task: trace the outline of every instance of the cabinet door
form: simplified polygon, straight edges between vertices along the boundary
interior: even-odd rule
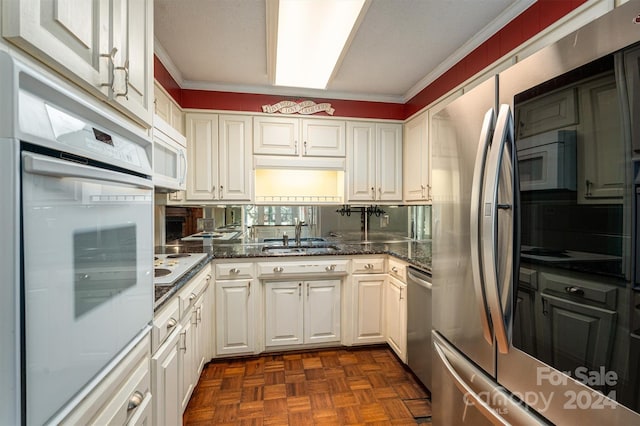
[[[187,113],[186,117],[187,127],[187,148],[188,164],[186,196],[187,200],[212,200],[217,198],[218,176],[217,164],[218,146],[218,118],[217,114],[197,113]]]
[[[303,156],[326,157],[345,157],[345,121],[314,119],[302,119],[302,140],[301,153]]]
[[[321,280],[304,282],[306,292],[304,306],[304,322],[305,334],[304,339],[305,343],[310,343],[333,342],[340,341],[341,302],[340,291],[341,289],[340,280]]]
[[[206,313],[206,290],[196,302],[193,309],[194,315],[194,324],[195,330],[193,334],[193,343],[195,355],[194,376],[194,387],[197,382],[207,360],[207,332],[204,321]]]
[[[386,307],[386,329],[387,341],[391,347],[402,360],[406,363],[406,336],[407,332],[406,313],[406,285],[395,278],[389,278],[387,282],[385,299]]]
[[[253,154],[281,155],[287,155],[291,156],[299,154],[299,119],[284,117],[253,117]]]
[[[580,86],[579,94],[581,110],[581,118],[578,130],[578,203],[622,203],[624,184],[625,161],[623,135],[621,130],[618,93],[614,74],[608,76]]]
[[[169,96],[160,88],[158,82],[154,86],[154,113],[168,123],[171,124],[171,104],[172,102]]]
[[[145,123],[152,123],[153,103],[153,0],[112,0],[113,13],[112,24],[112,47],[119,49],[114,58],[113,83],[114,92],[112,95],[116,102]]]
[[[179,342],[181,338],[182,329],[180,325],[156,352],[151,359],[153,405],[154,423],[160,425],[176,425],[180,424],[182,413],[180,403],[182,400],[179,390],[181,389],[181,374],[179,362]]]
[[[251,137],[251,117],[235,115],[219,115],[219,154],[218,158],[219,176],[219,189],[218,198],[222,200],[247,201],[252,200],[252,174]]]
[[[179,358],[180,380],[179,389],[180,413],[184,412],[187,406],[195,385],[195,380],[196,356],[195,348],[193,344],[194,340],[194,325],[193,325],[195,314],[194,312],[190,312],[182,323],[182,332],[180,333],[179,352]]]
[[[616,321],[616,312],[568,300],[548,294],[541,293],[542,301],[544,337],[544,345],[548,352],[544,355],[550,358],[548,362],[556,368],[562,371],[573,371],[580,366],[585,366],[591,371],[598,371],[602,366],[608,372]]]
[[[430,191],[429,183],[430,169],[430,155],[428,147],[428,127],[427,114],[425,113],[409,121],[404,125],[403,180],[404,201],[420,201],[429,199]]]
[[[385,342],[384,317],[384,288],[385,280],[384,276],[378,275],[372,275],[370,276],[354,276],[353,281],[355,304],[353,311],[353,321],[354,339],[353,343],[376,343]]]
[[[370,123],[348,122],[347,127],[348,149],[348,168],[347,172],[348,198],[349,201],[369,201],[375,199],[376,169],[376,164],[375,157],[376,153],[375,146],[375,123]]]
[[[402,124],[376,124],[376,136],[377,156],[376,163],[377,191],[376,200],[383,201],[398,201],[402,200]]]
[[[216,353],[220,355],[240,353],[252,353],[255,349],[255,319],[254,294],[255,286],[252,280],[230,280],[228,281],[216,281]]]
[[[96,94],[108,95],[110,76],[109,52],[110,48],[109,37],[109,2],[103,1],[71,0],[45,1],[35,0],[23,0],[19,1],[2,1],[3,23],[2,34],[7,39]]]
[[[291,345],[302,344],[304,340],[304,324],[302,286],[302,282],[267,282],[265,285],[265,301],[266,337],[265,346]]]

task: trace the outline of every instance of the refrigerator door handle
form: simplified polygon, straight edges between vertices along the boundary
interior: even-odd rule
[[[456,387],[462,392],[464,403],[467,408],[473,407],[479,411],[494,425],[544,425],[548,424],[537,417],[501,386],[476,367],[462,355],[458,355],[456,350],[435,331],[432,334],[433,346],[438,358],[444,366],[444,370],[451,376]]]
[[[514,139],[513,120],[509,105],[501,105],[498,116],[489,155],[482,212],[483,217],[482,228],[482,260],[486,294],[497,345],[499,352],[505,354],[509,352],[511,331],[511,294],[513,282],[513,238],[504,239],[509,247],[498,247],[498,229],[499,225],[498,214],[499,209],[514,211],[513,174],[513,160],[510,152]],[[500,179],[505,151],[507,151],[509,172],[508,189],[506,196],[511,204],[499,203]],[[500,284],[499,280],[498,251],[499,249],[504,261],[504,275]],[[505,231],[513,233],[513,224]],[[502,287],[502,298],[500,293]]]
[[[495,114],[494,109],[490,108],[486,113],[483,120],[475,163],[472,185],[471,200],[470,227],[470,246],[471,262],[474,288],[477,302],[479,308],[484,339],[490,344],[493,345],[493,334],[488,316],[485,290],[484,277],[482,271],[481,258],[482,254],[481,237],[481,219],[480,215],[482,202],[483,187],[483,183],[486,166],[487,156],[493,132],[493,126]]]

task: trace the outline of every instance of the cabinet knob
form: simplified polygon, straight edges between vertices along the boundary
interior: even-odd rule
[[[177,324],[177,320],[172,317],[167,322],[166,329],[169,330],[176,326]]]
[[[584,291],[582,288],[574,286],[568,286],[566,287],[565,288],[565,292],[570,294],[582,296],[584,295]]]
[[[272,270],[276,273],[280,273],[284,271],[284,268],[279,266],[277,267],[276,267]]]
[[[197,296],[196,294],[192,293],[191,294],[189,297],[189,302],[192,302]]]
[[[139,406],[142,402],[144,398],[144,396],[141,392],[137,391],[135,391],[133,395],[130,398],[127,407],[127,411],[129,411],[133,410]]]

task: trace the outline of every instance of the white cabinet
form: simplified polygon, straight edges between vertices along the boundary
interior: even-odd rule
[[[622,203],[623,199],[625,166],[624,161],[624,137],[621,130],[618,93],[614,74],[612,73],[603,77],[579,86],[578,93],[581,119],[578,128],[578,149],[577,186],[579,203]]]
[[[303,119],[288,117],[256,116],[253,120],[253,153],[263,155],[275,155],[301,157],[345,157],[345,122],[340,120],[320,119]]]
[[[154,354],[151,361],[152,371],[153,412],[154,423],[158,425],[177,425],[181,424],[182,410],[180,390],[182,385],[182,375],[180,371],[180,363],[179,358],[180,348],[179,344],[182,338],[182,327],[178,324],[171,335]]]
[[[256,311],[258,290],[254,279],[240,279],[236,280],[216,280],[215,308],[216,312],[216,355],[247,354],[255,353],[256,348],[255,334],[256,324]]]
[[[144,126],[150,127],[152,120],[153,80],[153,0],[115,0],[109,1],[60,0],[53,2],[44,2],[37,0],[20,1],[6,1],[2,3],[3,24],[2,33],[5,38],[41,60],[94,95],[109,102],[113,106],[124,112]]]
[[[391,347],[402,361],[406,363],[407,313],[406,284],[393,277],[389,277],[386,287],[385,301],[386,331],[387,341]]]
[[[178,132],[183,135],[185,134],[184,123],[184,114],[179,106],[157,81],[154,86],[154,110],[155,114],[167,123]],[[155,117],[154,119],[154,125],[155,123]]]
[[[195,387],[194,378],[194,373],[196,368],[196,349],[193,344],[195,333],[194,323],[196,314],[190,311],[184,317],[181,326],[178,356],[178,360],[180,375],[178,386],[179,391],[178,395],[178,399],[180,406],[180,412],[183,413],[187,406],[192,393]]]
[[[186,113],[187,135],[187,145],[189,169],[187,176],[187,184],[186,197],[187,201],[211,201],[215,200],[250,201],[252,197],[252,171],[250,151],[251,143],[251,119],[245,116],[227,115],[221,115],[206,113]]]
[[[352,283],[354,303],[352,309],[353,344],[362,344],[381,343],[386,341],[385,337],[384,320],[384,299],[385,295],[384,290],[386,279],[384,275],[376,274],[370,275],[352,275]]]
[[[341,300],[340,293],[341,289],[340,280],[315,280],[309,281],[265,282],[265,320],[266,346],[272,346],[340,342]]]
[[[414,118],[404,124],[403,181],[404,201],[431,201],[431,157],[428,133],[428,114],[425,112]]]
[[[347,122],[347,185],[348,201],[402,201],[402,125],[392,123]]]

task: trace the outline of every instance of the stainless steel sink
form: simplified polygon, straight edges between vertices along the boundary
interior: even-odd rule
[[[266,246],[262,248],[262,251],[269,254],[280,255],[293,255],[316,254],[329,254],[334,253],[340,250],[337,246],[305,246],[295,247],[273,246]]]

